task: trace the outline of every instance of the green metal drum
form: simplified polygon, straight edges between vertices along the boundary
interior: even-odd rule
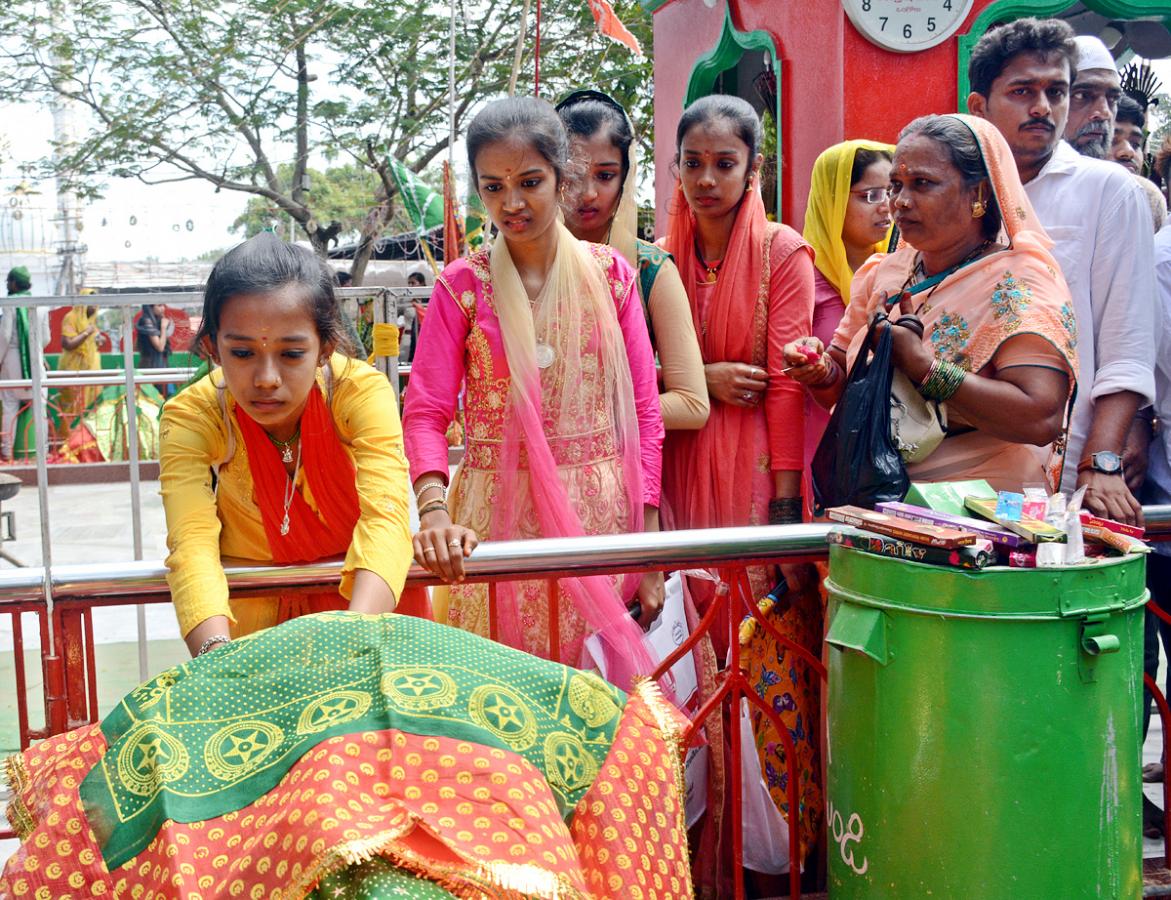
[[[830,551],[827,778],[830,894],[834,898],[940,898],[1028,900],[1141,897],[1142,892],[1140,734],[1145,559],[1138,555],[1078,568],[964,570],[924,565],[833,546]]]

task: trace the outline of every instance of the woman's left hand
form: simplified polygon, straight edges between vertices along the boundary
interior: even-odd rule
[[[653,571],[644,573],[637,589],[636,596],[641,608],[641,612],[637,620],[640,625],[644,630],[650,627],[660,613],[663,605],[665,593],[665,580],[663,571]]]
[[[911,297],[904,297],[897,306],[889,309],[889,321],[881,327],[891,329],[892,339],[892,354],[895,367],[904,373],[915,384],[920,384],[925,377],[934,359],[934,355],[923,342],[923,326],[914,312],[913,303]],[[876,341],[880,334],[876,332],[875,337]]]

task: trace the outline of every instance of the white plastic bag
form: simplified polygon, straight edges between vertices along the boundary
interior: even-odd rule
[[[742,698],[740,713],[742,824],[744,838],[743,863],[745,868],[768,874],[788,873],[790,864],[788,824],[775,805],[764,779],[757,750],[752,721],[752,708],[747,698]]]
[[[665,580],[663,609],[647,633],[645,643],[653,662],[658,665],[690,636],[685,610],[681,573],[675,572]],[[686,823],[689,828],[706,812],[709,749],[705,743],[689,748],[685,758],[686,799],[685,804]],[[694,650],[679,659],[670,669],[678,705],[685,715],[693,717],[699,706],[697,667]],[[592,634],[585,643],[589,656],[605,679],[606,673],[600,641]]]

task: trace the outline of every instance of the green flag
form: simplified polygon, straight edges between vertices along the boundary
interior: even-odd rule
[[[396,159],[391,159],[391,172],[399,191],[403,206],[412,222],[420,232],[443,226],[443,199],[441,194],[428,186],[413,172]]]

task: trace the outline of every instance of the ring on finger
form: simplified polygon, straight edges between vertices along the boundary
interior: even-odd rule
[[[462,546],[462,542],[458,539],[454,539],[448,542],[448,546],[452,548],[459,548]]]
[[[743,400],[746,402],[751,402],[753,398],[753,393],[750,391],[745,391],[742,395]]]
[[[433,547],[428,547],[423,550],[424,555],[435,555],[437,551]]]

